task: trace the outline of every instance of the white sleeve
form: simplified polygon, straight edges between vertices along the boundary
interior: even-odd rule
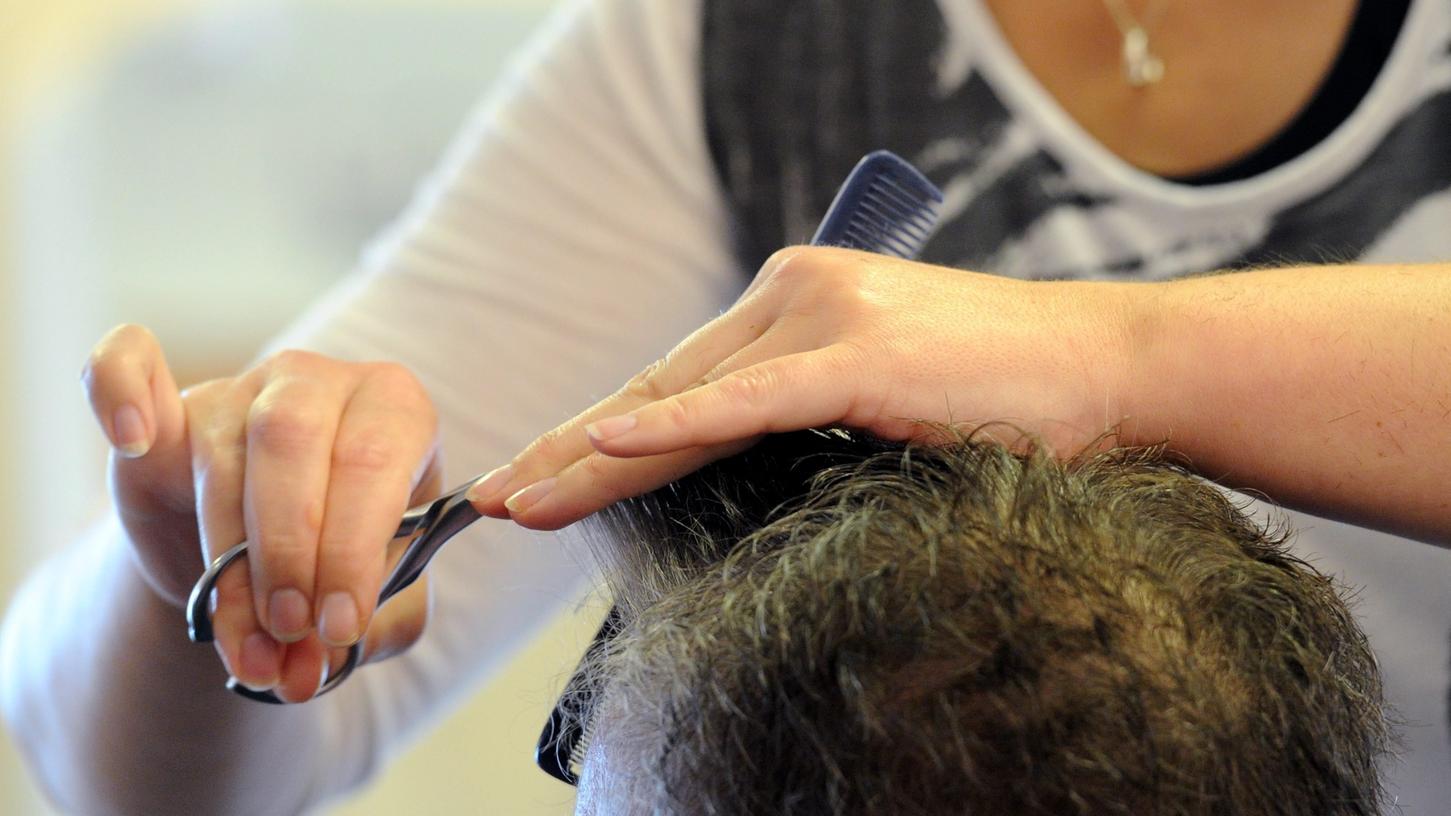
[[[730,250],[726,211],[705,141],[699,70],[699,0],[602,0],[572,4],[553,20],[467,127],[457,146],[396,228],[366,255],[362,270],[283,341],[344,358],[397,360],[412,369],[429,389],[441,415],[447,487],[502,464],[532,439],[605,395],[730,304],[747,280]],[[404,656],[361,671],[327,700],[335,713],[328,754],[348,758],[322,790],[346,789],[364,779],[410,733],[439,715],[577,592],[582,568],[562,551],[554,535],[530,533],[506,522],[483,519],[445,548],[433,565],[436,611],[424,638]]]
[[[525,52],[394,230],[368,252],[361,270],[283,341],[349,359],[398,359],[421,378],[441,413],[447,487],[503,463],[529,441],[606,395],[731,303],[747,281],[730,249],[726,210],[705,140],[699,73],[699,0],[600,0],[569,5]],[[334,712],[327,755],[347,756],[321,790],[354,787],[414,730],[440,715],[575,593],[581,571],[551,534],[535,533],[487,517],[447,546],[432,566],[436,612],[421,642],[398,659],[364,669],[325,700]]]
[[[700,0],[601,0],[569,3],[536,38],[464,130],[453,150],[398,223],[364,255],[360,268],[274,345],[307,348],[345,359],[396,360],[416,372],[440,410],[447,487],[504,462],[532,438],[602,397],[731,303],[747,281],[730,250],[725,206],[706,147],[699,76]],[[578,591],[582,569],[549,534],[530,533],[505,522],[483,519],[447,546],[431,568],[437,606],[423,639],[404,656],[366,667],[316,705],[324,708],[321,756],[331,758],[309,784],[314,802],[359,785],[409,736],[445,711]],[[84,602],[57,604],[57,598],[84,598],[82,584],[106,580],[85,567],[116,560],[83,557],[80,544],[35,574],[11,611],[0,656],[31,652],[24,639],[43,636],[20,622],[89,614]],[[24,672],[44,672],[6,658],[0,687]],[[17,694],[3,696],[8,719],[26,704]],[[47,630],[86,632],[88,627],[65,625]]]

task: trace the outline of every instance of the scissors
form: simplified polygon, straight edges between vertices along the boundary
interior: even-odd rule
[[[380,590],[377,605],[381,606],[392,597],[415,582],[431,560],[449,539],[482,516],[466,498],[467,490],[475,483],[471,481],[429,502],[407,510],[403,515],[393,540],[416,536],[407,546]],[[211,595],[224,571],[248,552],[248,542],[243,541],[220,555],[209,565],[192,590],[186,608],[189,638],[196,643],[209,643],[215,639],[209,609]],[[315,697],[328,693],[349,676],[361,659],[365,639],[361,638],[349,648],[346,660],[340,668],[330,672]],[[229,678],[226,685],[227,689],[249,699],[272,704],[285,704],[283,700],[270,691],[255,691]]]

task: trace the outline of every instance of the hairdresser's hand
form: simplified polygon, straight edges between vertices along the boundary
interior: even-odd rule
[[[254,688],[273,687],[288,701],[306,700],[318,687],[328,646],[333,665],[340,665],[346,647],[366,631],[368,657],[374,659],[406,649],[421,633],[429,606],[424,581],[372,614],[385,569],[385,549],[406,506],[436,496],[440,489],[435,412],[425,391],[407,371],[393,364],[347,363],[304,352],[282,352],[238,377],[206,382],[179,393],[156,339],[144,327],[120,326],[98,342],[82,374],[94,412],[111,445],[111,484],[119,515],[145,578],[162,598],[180,608],[207,561],[244,539],[250,541],[248,565],[227,570],[219,582],[213,619],[217,650],[232,676]],[[184,621],[178,612],[175,633],[184,638]]]
[[[747,448],[761,434],[830,425],[849,426],[894,440],[930,433],[918,420],[969,425],[1003,419],[1040,436],[1062,455],[1075,453],[1118,422],[1128,343],[1124,283],[1024,282],[838,249],[790,248],[770,259],[734,306],[594,407],[536,440],[509,464],[472,488],[476,506],[487,515],[512,518],[528,528],[559,528],[623,498],[661,486],[707,463]],[[1006,443],[1017,443],[1016,432],[1004,427]]]

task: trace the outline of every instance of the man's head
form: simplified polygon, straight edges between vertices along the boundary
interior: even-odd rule
[[[1216,489],[1144,451],[1114,451],[1060,464],[1042,452],[1020,457],[995,444],[958,439],[951,445],[902,447],[829,431],[770,436],[756,448],[603,514],[595,544],[623,613],[624,629],[595,671],[596,694],[580,799],[584,812],[716,814],[922,814],[961,813],[1366,814],[1378,812],[1377,762],[1386,744],[1379,677],[1371,652],[1331,581],[1284,551],[1284,535],[1256,526]]]

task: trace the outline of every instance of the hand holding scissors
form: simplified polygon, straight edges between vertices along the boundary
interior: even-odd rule
[[[479,518],[480,514],[464,497],[473,480],[432,501],[404,512],[394,539],[413,538],[403,551],[379,593],[377,603],[379,607],[395,595],[414,584],[432,558],[451,537]],[[241,542],[214,560],[193,588],[187,603],[186,614],[190,639],[199,643],[213,642],[213,635],[209,607],[211,597],[224,571],[248,551],[248,542]],[[362,660],[364,641],[360,638],[348,648],[346,660],[341,666],[330,669],[315,696],[325,694],[346,679]],[[231,677],[225,687],[247,698],[268,703],[287,703],[271,691],[252,690]]]
[[[340,668],[357,642],[367,661],[403,651],[422,634],[429,605],[426,578],[398,592],[385,609],[374,610],[389,568],[387,543],[397,535],[404,510],[437,497],[441,488],[436,419],[432,401],[414,376],[394,363],[345,362],[306,352],[285,351],[266,358],[238,376],[212,380],[179,392],[156,337],[140,326],[122,326],[107,334],[94,348],[82,376],[98,421],[112,447],[110,482],[119,518],[139,572],[161,600],[182,610],[202,569],[240,541],[249,541],[245,568],[228,569],[216,580],[216,607],[209,620],[225,669],[238,683],[294,703],[316,694],[328,661]]]

